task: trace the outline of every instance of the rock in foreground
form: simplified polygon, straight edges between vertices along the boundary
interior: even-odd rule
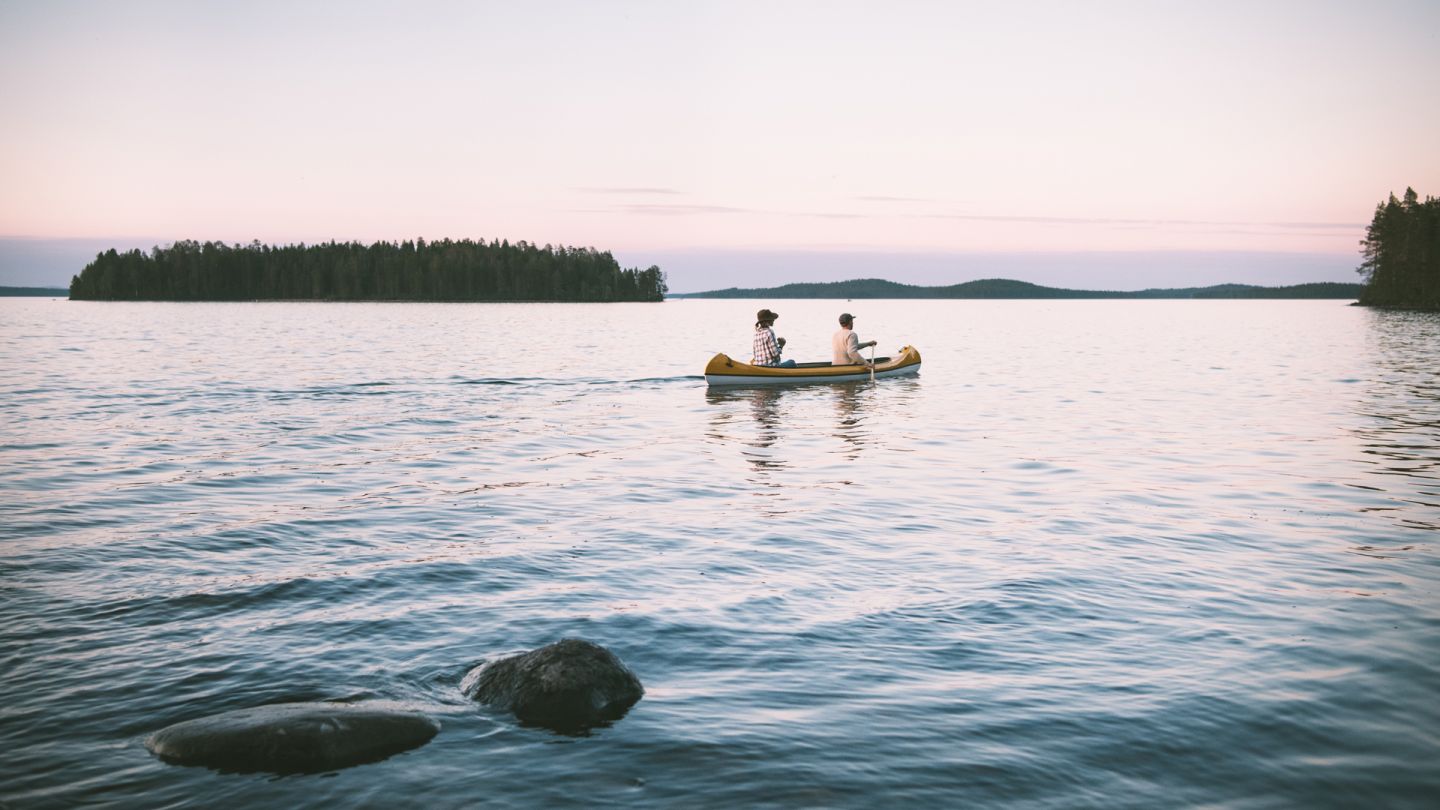
[[[618,719],[644,695],[644,689],[636,675],[608,650],[593,643],[577,639],[566,639],[524,654],[483,664],[468,674],[462,687],[465,694],[480,702],[511,711],[522,721],[564,732],[577,732]]]
[[[150,736],[144,744],[153,753],[171,764],[204,766],[223,771],[289,773],[319,772],[377,761],[428,742],[440,729],[438,722],[422,714],[380,704],[348,704],[318,702],[278,704],[238,710],[171,725]]]

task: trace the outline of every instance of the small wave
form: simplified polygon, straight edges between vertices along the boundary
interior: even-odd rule
[[[303,578],[282,581],[257,583],[253,585],[171,595],[145,595],[95,605],[92,617],[109,621],[124,619],[139,626],[171,622],[183,617],[188,620],[229,613],[253,607],[299,601],[314,601],[329,584]]]
[[[387,382],[372,382],[349,384],[334,386],[321,386],[306,388],[290,391],[276,391],[272,393],[280,395],[326,397],[371,396],[382,396],[395,393],[387,390],[366,390],[373,388],[387,388],[394,384]]]
[[[528,378],[504,379],[500,378],[456,379],[456,384],[463,385],[499,385],[504,386],[517,385],[521,385],[534,382]]]
[[[703,375],[680,375],[678,376],[643,378],[626,381],[630,383],[656,383],[689,382],[698,381],[704,379]]]
[[[0,444],[0,452],[18,452],[57,449],[63,447],[63,444],[51,442],[42,442],[40,443],[30,443]]]

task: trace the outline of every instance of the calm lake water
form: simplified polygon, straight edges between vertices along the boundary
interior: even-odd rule
[[[674,301],[654,305],[182,304],[0,299],[0,678],[0,802],[19,807],[653,806],[658,807],[1435,807],[1440,776],[1440,316],[1370,311],[1331,301]],[[430,744],[382,762],[315,776],[233,775],[163,764],[143,749],[144,736],[172,722],[283,700],[372,699],[407,701],[444,723]],[[525,727],[460,695],[461,677],[477,663],[572,635],[608,645],[643,678],[648,694],[621,722],[578,738]],[[747,358],[753,312],[764,304],[782,313],[776,327],[798,359],[825,359],[836,315],[847,308],[883,354],[912,342],[926,360],[919,377],[853,385],[708,391],[699,372],[716,350]]]

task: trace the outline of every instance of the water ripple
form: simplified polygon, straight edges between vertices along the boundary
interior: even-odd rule
[[[916,379],[790,389],[705,390],[698,369],[717,347],[742,354],[754,302],[552,307],[543,305],[99,304],[0,300],[0,410],[0,545],[1,802],[21,806],[123,805],[456,806],[484,797],[509,806],[1120,806],[1427,806],[1440,791],[1440,687],[1437,534],[1440,530],[1440,318],[1304,302],[863,302],[875,338],[921,346],[926,368]],[[140,744],[157,727],[219,711],[290,700],[399,700],[443,720],[430,744],[383,762],[321,776],[274,779],[164,766]],[[582,737],[558,737],[469,702],[459,684],[473,666],[568,635],[607,644],[643,677],[648,695],[620,722]],[[792,302],[788,346],[827,351],[835,302]],[[598,347],[668,346],[664,357]]]

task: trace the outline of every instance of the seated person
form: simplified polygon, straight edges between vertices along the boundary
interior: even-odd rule
[[[776,338],[773,331],[773,323],[778,317],[778,313],[762,308],[757,314],[753,343],[751,365],[790,368],[796,365],[794,360],[780,361],[780,355],[785,343],[785,338]]]
[[[859,349],[874,346],[878,343],[874,341],[861,343],[853,329],[854,316],[849,313],[842,313],[839,317],[839,323],[842,329],[837,330],[832,337],[832,365],[869,365],[868,361],[860,355]]]

